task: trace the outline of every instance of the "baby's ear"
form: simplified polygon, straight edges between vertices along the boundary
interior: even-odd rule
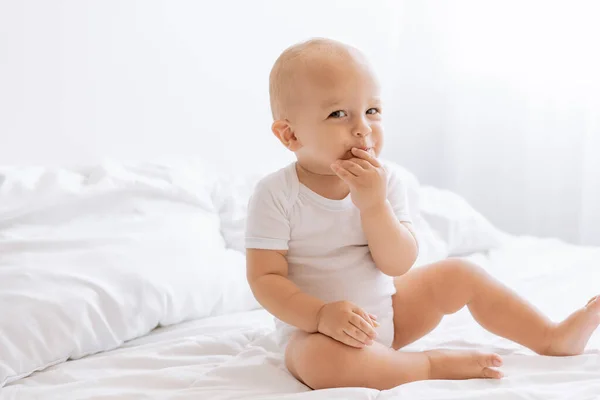
[[[296,136],[291,125],[288,120],[275,120],[272,125],[272,132],[280,141],[285,147],[294,152],[300,149],[301,145]]]

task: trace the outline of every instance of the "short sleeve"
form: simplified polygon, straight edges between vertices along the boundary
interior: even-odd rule
[[[267,182],[261,181],[257,185],[249,201],[246,227],[245,246],[248,249],[287,250],[290,237],[290,227],[287,208],[288,198],[285,192],[282,188],[273,187]]]
[[[394,168],[387,167],[386,169],[388,176],[387,198],[391,205],[394,213],[400,222],[412,222],[410,217],[408,199],[406,186]]]

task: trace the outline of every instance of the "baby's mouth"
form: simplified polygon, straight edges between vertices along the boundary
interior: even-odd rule
[[[374,151],[373,147],[357,147],[360,149],[367,152],[368,153],[373,156],[374,155]]]

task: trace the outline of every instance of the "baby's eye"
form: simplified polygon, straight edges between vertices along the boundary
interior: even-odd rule
[[[380,111],[378,108],[371,108],[366,111],[366,114],[371,115],[377,114],[381,112]]]
[[[331,118],[341,118],[347,116],[346,112],[341,110],[338,110],[333,112],[328,116]]]

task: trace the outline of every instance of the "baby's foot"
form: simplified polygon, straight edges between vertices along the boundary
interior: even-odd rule
[[[456,380],[461,379],[484,378],[489,378],[500,379],[504,375],[499,371],[492,368],[502,366],[502,360],[499,355],[492,353],[484,353],[477,351],[432,350],[425,352],[428,356],[430,361],[430,379],[449,379]]]
[[[600,323],[600,297],[596,296],[588,302],[586,306],[576,311],[563,321],[555,326],[550,336],[550,343],[545,351],[540,354],[555,356],[569,356],[582,354],[589,339]]]

